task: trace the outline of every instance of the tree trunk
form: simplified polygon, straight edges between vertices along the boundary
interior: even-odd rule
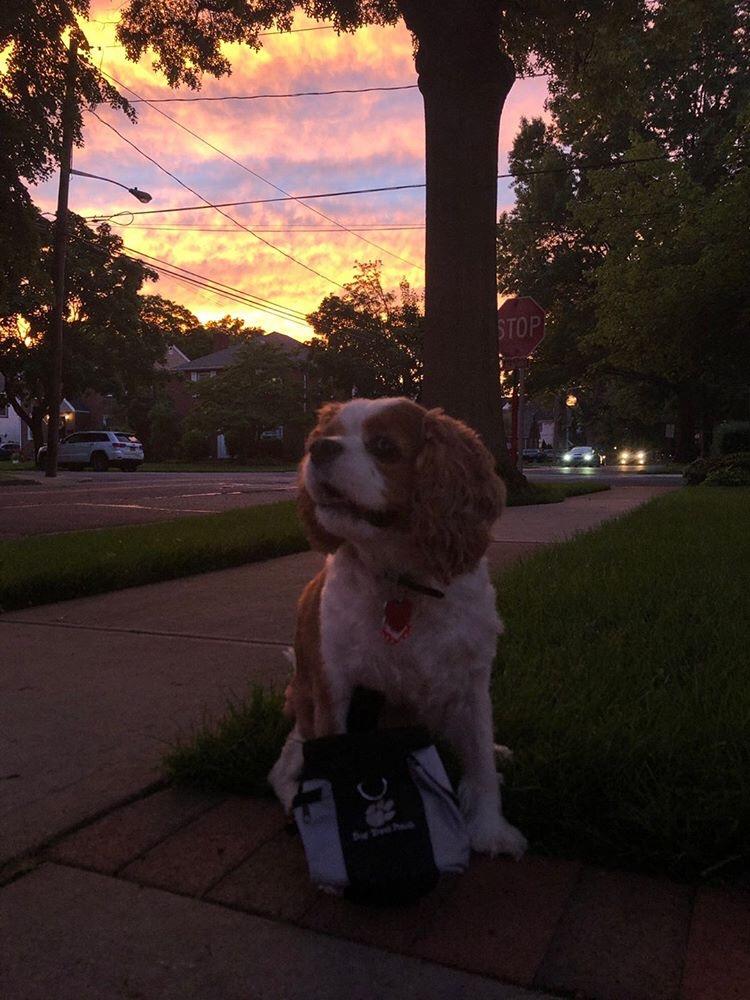
[[[690,462],[696,457],[697,451],[695,443],[696,422],[695,403],[695,389],[691,384],[680,387],[678,395],[675,441],[675,462]]]
[[[18,416],[27,426],[32,436],[35,460],[39,450],[45,442],[44,437],[44,422],[46,409],[42,403],[34,402],[28,410],[22,405],[18,397],[9,391],[5,393],[11,406]]]
[[[478,430],[507,482],[525,481],[510,463],[502,421],[497,326],[496,229],[498,146],[500,112],[515,77],[512,61],[499,49],[500,5],[494,0],[451,0],[437,4],[424,0],[400,0],[399,5],[406,23],[418,40],[416,63],[425,110],[426,163],[426,268],[423,403],[428,406],[439,406]]]

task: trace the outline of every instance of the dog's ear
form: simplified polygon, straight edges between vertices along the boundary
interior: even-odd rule
[[[297,510],[312,548],[325,553],[332,553],[338,548],[343,540],[329,532],[320,525],[316,516],[315,505],[306,488],[300,479],[298,491]]]
[[[444,584],[475,566],[488,548],[491,526],[501,512],[505,497],[504,485],[494,471],[494,460],[475,432],[462,423],[446,415],[440,410],[431,410],[425,414],[422,447],[416,462],[411,521],[412,535],[420,551],[426,569]]]

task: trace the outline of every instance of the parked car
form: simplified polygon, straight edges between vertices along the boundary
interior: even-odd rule
[[[528,463],[539,462],[537,463],[550,462],[553,460],[554,454],[551,449],[533,448],[524,448],[522,452],[523,461]]]
[[[563,454],[562,459],[564,465],[571,466],[584,466],[593,467],[603,465],[605,457],[598,448],[590,446],[576,446]]]
[[[0,461],[11,461],[13,456],[20,453],[20,447],[18,444],[10,442],[5,442],[0,445]]]
[[[63,468],[82,469],[89,464],[95,471],[102,472],[107,471],[110,465],[117,465],[124,471],[134,471],[144,461],[144,454],[141,442],[133,435],[126,432],[110,431],[91,431],[71,434],[60,442],[58,452],[58,466]],[[45,467],[47,447],[42,445],[37,454],[37,467],[41,469]]]

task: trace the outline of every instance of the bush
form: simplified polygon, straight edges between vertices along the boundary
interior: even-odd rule
[[[180,444],[180,452],[182,457],[192,461],[198,461],[211,457],[211,451],[210,444],[206,435],[195,428],[189,428],[182,436]]]
[[[702,484],[706,486],[731,487],[750,487],[750,470],[740,467],[732,467],[728,468],[719,468],[709,473]]]
[[[715,430],[712,449],[712,454],[719,455],[730,455],[750,451],[750,422],[744,421],[728,421],[719,425]]]
[[[698,458],[682,471],[687,485],[700,485],[712,473],[719,470],[738,469],[750,472],[750,452],[742,452],[734,454],[725,455],[714,458]]]

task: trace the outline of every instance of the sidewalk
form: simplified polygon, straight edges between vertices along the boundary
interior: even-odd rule
[[[285,832],[280,810],[272,802],[205,797],[160,786],[159,761],[165,743],[208,713],[219,714],[229,691],[244,692],[248,681],[281,682],[288,671],[281,652],[292,636],[294,600],[321,558],[310,553],[0,617],[0,639],[4,653],[0,726],[4,747],[0,778],[0,862],[9,860],[0,894],[0,927],[7,927],[0,964],[0,994],[5,998],[106,998],[345,997],[539,997],[534,988],[608,1000],[748,1000],[750,977],[750,895],[702,890],[530,856],[522,864],[476,859],[469,874],[409,910],[367,911],[311,892],[299,843]],[[496,528],[492,565],[504,566],[549,541],[585,530],[663,491],[631,486],[543,507],[509,509]]]

